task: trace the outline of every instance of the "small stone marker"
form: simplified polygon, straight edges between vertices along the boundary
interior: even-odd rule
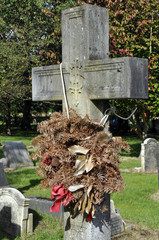
[[[115,209],[114,202],[113,200],[110,200],[110,204],[111,208],[110,206],[111,214],[111,236],[117,235],[118,234],[124,231],[125,229],[124,223],[120,214],[120,211]]]
[[[3,148],[3,152],[5,156],[6,162],[5,166],[9,168],[19,168],[25,166],[34,166],[33,162],[30,160],[29,153],[26,148],[26,146],[22,143],[24,142],[18,141],[10,141],[6,142],[3,142],[2,144]]]
[[[8,186],[7,178],[6,177],[3,166],[3,163],[0,163],[0,187],[4,186]]]
[[[13,188],[9,187],[2,187],[4,188],[0,188],[0,226],[1,224],[3,230],[11,235],[16,236],[24,234],[31,233],[33,230],[33,218],[32,214],[28,214],[29,203],[29,199],[27,199],[17,190]]]
[[[159,142],[156,141],[158,140],[151,138],[147,138],[141,145],[141,163],[142,171],[147,172],[153,172],[158,170],[159,162]]]
[[[66,90],[66,94],[68,102],[69,108],[73,108],[81,117],[85,117],[86,113],[92,119],[101,119],[107,107],[105,99],[138,98],[148,98],[148,63],[147,59],[125,57],[112,59],[108,59],[109,55],[109,18],[107,9],[87,4],[85,5],[68,9],[62,11],[62,69]],[[80,214],[75,218],[71,218],[69,208],[65,209],[64,218],[65,229],[64,238],[66,240],[76,239],[80,240],[87,239],[92,240],[96,239],[105,240],[110,240],[111,236],[110,209],[110,196],[108,194],[104,200],[107,204],[107,212],[98,211],[101,206],[96,205],[96,218],[90,223],[85,221]],[[33,101],[41,101],[50,100],[57,101],[61,100],[63,104],[63,110],[65,107],[59,65],[51,65],[53,66],[38,67],[32,69],[32,97]]]

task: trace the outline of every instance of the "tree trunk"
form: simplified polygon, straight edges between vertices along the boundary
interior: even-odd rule
[[[141,120],[135,117],[134,118],[134,124],[136,127],[136,132],[139,137],[142,141],[143,143],[144,141],[147,137],[147,133],[148,133],[149,126],[147,122],[145,117],[143,116],[142,120],[143,118],[143,120],[141,125]]]
[[[6,134],[10,136],[11,134],[11,119],[10,106],[10,102],[7,96],[6,101],[6,114],[5,118],[6,124]]]
[[[30,129],[31,127],[31,115],[30,110],[31,112],[31,106],[32,102],[31,100],[28,100],[24,101],[23,116],[21,124],[21,128],[24,129]]]

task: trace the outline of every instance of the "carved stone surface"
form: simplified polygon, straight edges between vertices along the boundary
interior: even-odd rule
[[[109,47],[109,28],[108,9],[103,8],[87,4],[86,5],[64,10],[62,13],[62,55],[63,73],[69,107],[75,109],[80,116],[84,117],[87,113],[91,119],[100,119],[103,115],[107,107],[105,99],[134,98],[148,98],[148,62],[146,59],[125,57],[113,59],[108,59]],[[61,100],[63,103],[63,109],[65,108],[63,98],[63,96],[59,65],[51,66],[36,68],[32,68],[32,92],[34,101],[53,100]]]
[[[7,141],[9,142],[3,142],[2,144],[3,148],[3,152],[7,161],[6,165],[10,168],[18,168],[24,166],[34,166],[32,161],[30,160],[29,153],[26,148],[26,146],[22,143],[24,142],[18,141],[12,142]]]
[[[33,224],[32,217],[28,215],[29,199],[27,199],[17,190],[13,188],[7,187],[2,187],[4,188],[0,188],[0,226],[1,224],[3,230],[11,235],[16,236],[32,232],[33,227],[32,224]]]
[[[8,186],[7,178],[6,177],[3,166],[3,163],[0,163],[0,184],[1,188],[3,186]]]
[[[63,64],[64,62],[67,69],[70,63],[72,63],[78,59],[78,61],[83,63],[84,66],[87,60],[105,59],[109,57],[109,13],[107,9],[87,4],[83,6],[67,9],[62,12],[62,58]]]
[[[72,218],[71,214],[72,209],[68,208],[70,207],[64,209],[64,224],[65,228],[64,235],[64,240],[75,240],[73,239],[84,240],[88,239],[91,240],[98,240],[96,239],[104,240],[110,240],[111,238],[110,214],[110,195],[105,195],[105,198],[103,202],[102,201],[102,206],[106,206],[105,209],[108,208],[102,213],[100,209],[102,207],[98,205],[94,206],[96,207],[95,218],[93,218],[91,222],[87,222],[86,217],[84,219],[82,214],[77,215],[75,218]]]
[[[148,172],[153,172],[158,170],[159,168],[159,142],[156,141],[158,140],[151,138],[147,138],[141,145],[141,166],[143,171]]]
[[[147,79],[148,74],[147,67],[147,61],[146,59],[126,57],[117,58],[106,60],[91,61],[86,65],[85,69],[85,73],[84,77],[88,81],[85,83],[87,91],[89,95],[90,99],[114,99],[121,98],[119,99],[126,98],[147,98],[148,94]]]

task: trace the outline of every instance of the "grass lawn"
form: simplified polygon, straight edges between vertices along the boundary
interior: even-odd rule
[[[159,230],[159,202],[155,201],[151,199],[151,195],[155,193],[158,189],[158,185],[157,174],[151,174],[129,173],[124,173],[123,171],[122,175],[124,179],[125,185],[125,189],[120,193],[114,193],[111,195],[111,199],[113,199],[115,204],[115,207],[120,210],[121,215],[124,220],[130,220],[139,224],[142,226],[144,226],[158,230]]]
[[[127,140],[130,145],[131,149],[131,153],[122,153],[123,162],[119,165],[123,176],[125,185],[124,190],[120,193],[113,193],[110,198],[114,200],[116,209],[120,209],[121,215],[124,220],[129,220],[143,226],[159,231],[159,202],[155,201],[151,199],[151,195],[157,191],[158,187],[158,178],[157,174],[152,174],[134,173],[130,169],[141,166],[140,161],[137,157],[139,156],[140,152],[141,142],[138,138],[132,137],[128,137],[124,139]],[[10,185],[16,188],[20,191],[26,196],[37,196],[46,198],[50,198],[50,189],[43,189],[40,184],[41,178],[36,174],[37,168],[23,168],[10,172],[6,173],[9,185]],[[23,238],[15,238],[20,240],[27,239],[25,240],[32,239],[53,239],[58,240],[63,239],[63,225],[56,220],[44,215],[39,214],[35,212],[34,217],[35,228],[33,236],[27,236]],[[23,141],[24,144],[28,146],[31,145],[31,139],[38,134],[35,132],[30,136],[28,132],[24,135],[20,134],[12,137],[0,136],[0,142],[7,141]],[[10,239],[3,235],[2,231],[0,229],[0,239],[6,240]],[[0,147],[0,159],[3,154]],[[126,169],[130,170],[129,172],[124,172],[125,168]]]
[[[40,183],[41,179],[42,178],[38,176],[36,172],[37,170],[37,168],[21,168],[11,172],[7,172],[6,174],[8,182],[9,185],[14,187],[20,191],[26,196],[36,196],[46,198],[50,198],[51,196],[50,188],[49,190],[48,188],[46,189],[42,188]]]

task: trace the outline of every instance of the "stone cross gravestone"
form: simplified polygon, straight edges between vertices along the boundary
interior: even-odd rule
[[[2,144],[3,148],[3,152],[5,156],[5,167],[12,168],[17,168],[25,166],[34,166],[33,162],[30,159],[29,153],[26,148],[26,146],[22,143],[24,142],[18,141],[9,141],[7,142],[3,142]]]
[[[101,119],[106,108],[106,99],[137,98],[148,98],[148,74],[147,70],[148,63],[147,59],[125,57],[113,59],[109,59],[109,18],[107,9],[91,5],[86,5],[64,10],[62,14],[62,71],[66,89],[66,92],[69,108],[73,108],[83,118],[87,113],[91,119]],[[75,226],[78,231],[78,239],[92,239],[109,240],[111,235],[110,216],[110,197],[108,194],[104,201],[108,211],[102,214],[99,210],[99,206],[96,206],[96,218],[90,223],[83,222],[82,218],[77,216],[74,220],[70,218],[69,212],[65,208],[65,232],[64,239],[76,239]],[[61,100],[63,104],[63,109],[65,108],[64,95],[62,91],[63,87],[61,82],[60,65],[52,65],[52,66],[32,68],[32,97],[33,101],[41,101],[50,100],[57,101]],[[81,229],[78,228],[79,220],[81,223]]]
[[[8,233],[13,236],[16,236],[29,233],[32,233],[33,229],[33,216],[32,214],[28,214],[29,203],[29,199],[27,199],[17,190],[13,188],[9,187],[2,187],[4,188],[0,188],[0,225],[4,231]]]
[[[153,172],[158,170],[159,164],[159,142],[156,141],[158,140],[151,138],[147,138],[141,145],[141,165],[142,171],[147,172]]]
[[[84,116],[87,114],[93,119],[101,118],[106,107],[105,99],[138,98],[148,98],[148,77],[148,62],[146,59],[126,57],[110,59],[108,59],[109,53],[109,18],[107,9],[91,5],[86,5],[62,11],[62,55],[63,73],[66,89],[69,107],[75,109],[79,115]],[[33,101],[58,100],[62,100],[64,106],[62,87],[60,76],[60,65],[52,65],[52,66],[33,68],[32,71],[32,97]]]

